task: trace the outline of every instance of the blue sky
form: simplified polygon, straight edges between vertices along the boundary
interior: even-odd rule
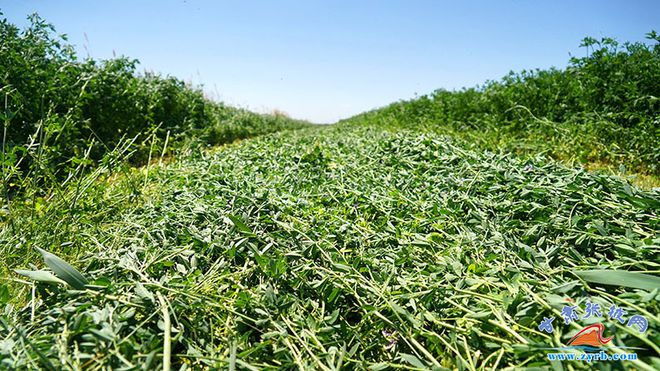
[[[11,22],[24,26],[26,14],[36,12],[53,24],[60,33],[65,33],[83,56],[105,59],[117,54],[139,59],[142,68],[172,75],[203,86],[210,97],[261,112],[279,109],[294,117],[329,123],[401,99],[406,99],[441,88],[452,89],[479,84],[488,79],[497,79],[512,70],[566,66],[570,54],[584,55],[578,45],[584,36],[611,36],[623,41],[640,41],[651,28],[660,31],[660,1],[524,1],[518,0],[488,1],[381,1],[361,0],[237,1],[168,0],[94,1],[0,0],[0,9]]]

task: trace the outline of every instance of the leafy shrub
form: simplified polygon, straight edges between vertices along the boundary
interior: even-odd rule
[[[135,138],[130,152],[132,164],[144,164],[152,153],[161,153],[168,140],[170,149],[179,147],[191,139],[202,140],[206,144],[219,144],[246,137],[284,129],[301,127],[304,123],[282,117],[260,115],[209,101],[200,89],[186,84],[177,78],[150,73],[137,73],[138,60],[124,57],[102,61],[88,59],[80,61],[65,36],[56,35],[54,27],[36,15],[31,15],[29,27],[21,30],[6,19],[0,20],[0,89],[3,111],[1,118],[4,124],[2,164],[8,169],[14,166],[13,179],[40,177],[40,183],[68,178],[80,167],[81,162],[90,167],[97,163],[121,142]],[[10,172],[6,170],[3,183],[9,183]]]
[[[660,37],[653,31],[646,35],[651,43],[620,43],[610,38],[597,39],[585,38],[580,46],[587,48],[588,56],[571,58],[568,67],[563,70],[555,69],[512,72],[498,81],[490,81],[481,86],[454,91],[440,90],[413,100],[398,102],[384,108],[357,116],[347,121],[358,122],[382,121],[398,126],[444,131],[449,130],[484,146],[528,153],[546,151],[558,158],[576,158],[585,162],[601,162],[626,165],[642,173],[660,175],[660,142]]]

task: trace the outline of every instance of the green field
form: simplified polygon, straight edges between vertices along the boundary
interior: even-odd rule
[[[125,65],[119,69],[125,80],[109,79],[113,66],[43,54],[44,74],[29,73],[22,47],[44,48],[5,21],[2,45],[15,53],[2,53],[15,72],[0,74],[5,100],[0,235],[0,369],[151,369],[452,369],[591,368],[590,363],[549,363],[546,348],[561,347],[588,321],[563,326],[562,309],[567,305],[600,304],[605,317],[612,304],[649,320],[646,332],[605,318],[605,335],[614,336],[613,344],[637,348],[638,360],[600,364],[600,368],[657,370],[660,366],[659,302],[660,298],[660,189],[658,185],[660,82],[660,46],[653,32],[647,44],[631,44],[615,50],[610,39],[589,44],[596,52],[562,70],[526,72],[472,89],[437,93],[371,111],[333,125],[317,126],[278,115],[259,115],[207,101],[202,93],[172,78],[140,75]],[[30,87],[61,83],[65,79],[70,94],[52,98],[51,110],[43,110],[43,98],[29,98]],[[556,317],[552,335],[538,328],[544,317]],[[66,65],[69,76],[49,74],[54,63]],[[141,122],[117,131],[118,116]],[[82,87],[83,76],[96,91]],[[70,266],[39,249],[56,254]]]

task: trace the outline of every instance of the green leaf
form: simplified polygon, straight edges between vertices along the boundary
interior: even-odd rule
[[[428,367],[423,363],[415,356],[410,354],[404,353],[399,353],[400,358],[404,361],[412,365],[417,368],[423,369],[427,369]]]
[[[35,271],[27,270],[15,270],[15,272],[36,281],[54,284],[66,284],[66,282],[58,278],[49,271],[39,270]]]
[[[381,362],[379,363],[370,365],[368,368],[368,370],[373,371],[379,371],[388,369],[390,367],[389,363],[385,362]]]
[[[636,272],[613,270],[586,270],[574,272],[577,276],[588,282],[607,285],[627,287],[647,290],[651,291],[655,289],[660,289],[660,277],[650,275]]]
[[[2,303],[3,304],[8,302],[10,297],[10,292],[7,286],[5,285],[0,285],[0,303]]]
[[[79,290],[84,290],[88,282],[88,281],[79,271],[63,260],[55,255],[40,248],[36,248],[42,255],[47,266],[52,269],[56,276],[67,283],[73,288]]]
[[[238,217],[230,214],[231,215],[227,215],[227,216],[231,221],[233,224],[239,231],[244,232],[248,234],[254,234],[254,232]]]

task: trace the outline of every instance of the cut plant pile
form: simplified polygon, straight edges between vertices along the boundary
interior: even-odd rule
[[[0,355],[3,367],[156,368],[171,361],[172,367],[329,369],[348,368],[434,368],[467,369],[548,366],[543,348],[562,346],[579,327],[576,323],[564,336],[543,334],[536,328],[544,316],[558,316],[569,298],[600,303],[603,309],[615,304],[651,319],[644,335],[616,322],[606,322],[606,334],[615,334],[614,344],[641,348],[640,360],[626,365],[649,370],[660,368],[658,324],[659,191],[640,190],[621,179],[572,168],[539,157],[526,159],[468,148],[438,134],[363,126],[342,125],[270,134],[211,152],[193,152],[175,162],[126,175],[112,182],[90,182],[87,193],[64,195],[34,213],[14,217],[13,227],[2,228],[0,246],[6,269],[28,268],[32,262],[43,269],[36,246],[52,252],[74,265],[91,282],[86,290],[67,290],[64,285],[37,284],[32,292],[30,282],[5,270],[14,283],[1,286],[0,299],[9,303],[0,317]],[[623,285],[623,271],[649,272]],[[74,211],[68,207],[72,197],[79,197]],[[590,367],[576,362],[571,367]]]

